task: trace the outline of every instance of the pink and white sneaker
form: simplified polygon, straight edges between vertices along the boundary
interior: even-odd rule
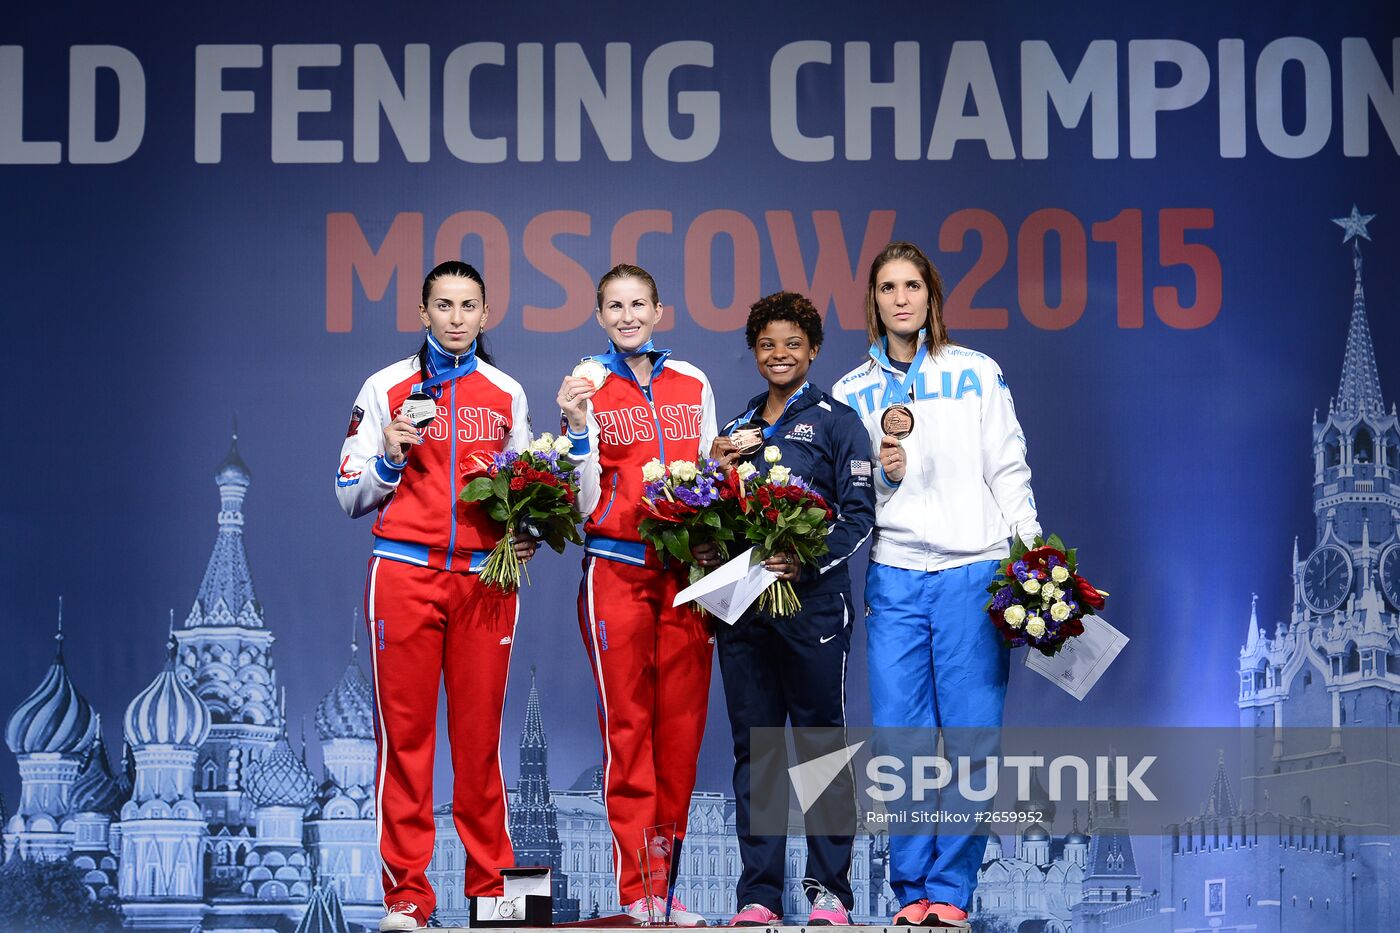
[[[752,903],[743,907],[729,922],[729,926],[733,927],[756,926],[772,926],[781,925],[783,918],[762,904]]]
[[[666,915],[666,899],[661,897],[640,898],[627,906],[626,913],[634,919],[642,923],[662,922]],[[671,924],[683,927],[703,927],[707,925],[705,918],[700,914],[688,911],[679,899],[672,898],[669,920]]]
[[[831,925],[850,926],[851,922],[849,912],[836,895],[831,892],[823,885],[810,878],[803,881],[804,894],[812,901],[812,908],[807,922],[808,926]]]

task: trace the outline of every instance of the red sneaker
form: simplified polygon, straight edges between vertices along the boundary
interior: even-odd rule
[[[930,905],[925,918],[925,924],[932,927],[970,929],[967,912],[953,905],[943,902],[935,902]]]
[[[931,906],[927,898],[921,898],[904,906],[893,918],[893,925],[921,926],[925,924],[925,919],[929,912]]]

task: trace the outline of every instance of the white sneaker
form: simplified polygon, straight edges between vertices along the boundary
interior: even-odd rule
[[[378,928],[381,933],[394,933],[394,931],[410,931],[422,928],[426,925],[418,920],[422,910],[417,905],[407,901],[399,901],[389,907],[385,917],[381,919]]]
[[[644,897],[632,902],[626,909],[627,915],[642,923],[655,922],[659,923],[665,921],[666,905],[665,898],[653,896],[649,899]],[[688,911],[680,900],[673,898],[671,903],[670,924],[683,927],[707,927],[707,922],[702,915]],[[647,911],[650,900],[651,912]]]

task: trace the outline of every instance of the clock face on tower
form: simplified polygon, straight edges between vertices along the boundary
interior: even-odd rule
[[[1353,577],[1353,570],[1349,554],[1342,548],[1333,543],[1320,547],[1311,554],[1305,564],[1303,582],[1304,599],[1315,613],[1321,614],[1330,612],[1340,606],[1350,591]]]
[[[1400,543],[1393,543],[1381,555],[1378,563],[1379,571],[1379,583],[1385,598],[1393,608],[1400,609]]]

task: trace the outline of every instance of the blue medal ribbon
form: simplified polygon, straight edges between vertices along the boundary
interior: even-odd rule
[[[609,352],[583,358],[595,360],[600,363],[609,371],[625,377],[635,379],[626,361],[630,358],[646,355],[650,356],[656,353],[658,362],[664,359],[670,355],[671,350],[656,350],[653,341],[649,339],[645,344],[632,351],[621,351],[609,340]]]
[[[891,388],[895,390],[893,394],[903,400],[911,400],[915,378],[928,354],[928,344],[926,338],[926,330],[920,329],[918,336],[918,349],[915,357],[908,370],[901,379],[897,379],[893,373],[886,371],[887,388],[886,398],[892,397]],[[888,348],[888,337],[884,337],[883,342],[884,356],[889,363]]]
[[[807,389],[811,383],[804,381],[801,387],[785,402],[783,410],[773,424],[765,426],[762,430],[765,441],[771,437],[785,416],[788,410]],[[734,424],[727,436],[731,436],[736,430],[753,421],[761,405],[752,409]]]

